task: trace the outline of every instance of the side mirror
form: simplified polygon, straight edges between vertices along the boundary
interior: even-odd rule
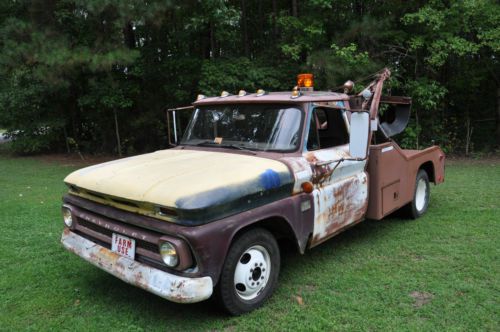
[[[350,130],[349,151],[352,158],[361,159],[366,159],[368,150],[368,140],[370,129],[369,125],[370,125],[369,112],[352,112],[351,117]]]

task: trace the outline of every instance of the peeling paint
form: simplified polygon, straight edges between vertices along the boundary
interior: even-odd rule
[[[347,226],[363,218],[368,202],[368,187],[366,183],[367,174],[363,172],[350,177],[343,179],[325,187],[315,189],[313,192],[315,204],[315,217],[314,230],[312,244],[318,243],[336,233]]]
[[[312,169],[310,164],[304,157],[300,156],[301,157],[286,157],[279,159],[283,162],[288,165],[292,172],[295,180],[293,188],[292,193],[295,194],[302,192],[302,183],[306,182],[311,180],[312,174]]]
[[[287,181],[283,174],[289,175],[289,169],[281,162],[266,158],[228,153],[207,151],[179,150],[171,149],[124,159],[119,162],[113,162],[86,168],[76,171],[67,176],[64,181],[78,188],[83,188],[99,195],[103,194],[126,201],[139,204],[148,203],[175,208],[178,200],[210,192],[227,187],[240,187],[245,191],[245,185],[249,182],[258,182],[262,175],[272,172],[271,179],[275,182],[277,172],[283,184]],[[119,208],[130,209],[119,203],[109,201],[109,205],[120,205]],[[133,211],[142,213],[141,209]]]

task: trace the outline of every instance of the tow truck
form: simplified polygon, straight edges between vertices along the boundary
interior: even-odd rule
[[[248,93],[242,90],[234,95],[226,92],[214,97],[199,96],[192,106],[192,116],[182,138],[173,148],[87,167],[71,173],[64,180],[69,189],[63,200],[62,211],[64,226],[61,242],[65,248],[122,280],[174,302],[191,303],[206,300],[213,295],[230,314],[239,315],[260,307],[271,295],[277,286],[280,267],[280,240],[289,240],[301,254],[366,219],[379,220],[397,210],[404,209],[411,218],[418,218],[428,210],[430,196],[430,182],[437,184],[444,182],[445,155],[437,145],[419,151],[402,149],[391,137],[404,130],[409,120],[411,98],[383,95],[383,86],[391,71],[384,69],[376,74],[372,82],[358,93],[353,93],[353,81],[345,82],[342,92],[314,91],[312,74],[299,74],[297,86],[292,91]]]

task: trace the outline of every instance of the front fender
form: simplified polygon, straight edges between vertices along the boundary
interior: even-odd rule
[[[238,232],[243,229],[266,219],[279,218],[283,219],[289,226],[300,251],[304,252],[310,235],[313,229],[314,212],[313,207],[313,200],[311,194],[299,194],[250,210],[216,221],[203,225],[194,227],[184,228],[182,236],[190,243],[197,260],[202,275],[211,277],[215,285],[218,281],[221,270],[232,241]],[[302,202],[309,202],[304,204],[304,211],[301,206]]]

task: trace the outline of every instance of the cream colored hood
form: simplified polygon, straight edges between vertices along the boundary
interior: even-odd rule
[[[135,201],[152,203],[175,208],[191,210],[197,210],[219,205],[227,206],[231,201],[238,201],[247,196],[266,196],[263,192],[276,190],[291,185],[292,178],[286,165],[278,161],[247,155],[217,152],[174,149],[170,149],[109,162],[81,169],[72,173],[65,178],[65,182],[94,192],[113,196]]]

